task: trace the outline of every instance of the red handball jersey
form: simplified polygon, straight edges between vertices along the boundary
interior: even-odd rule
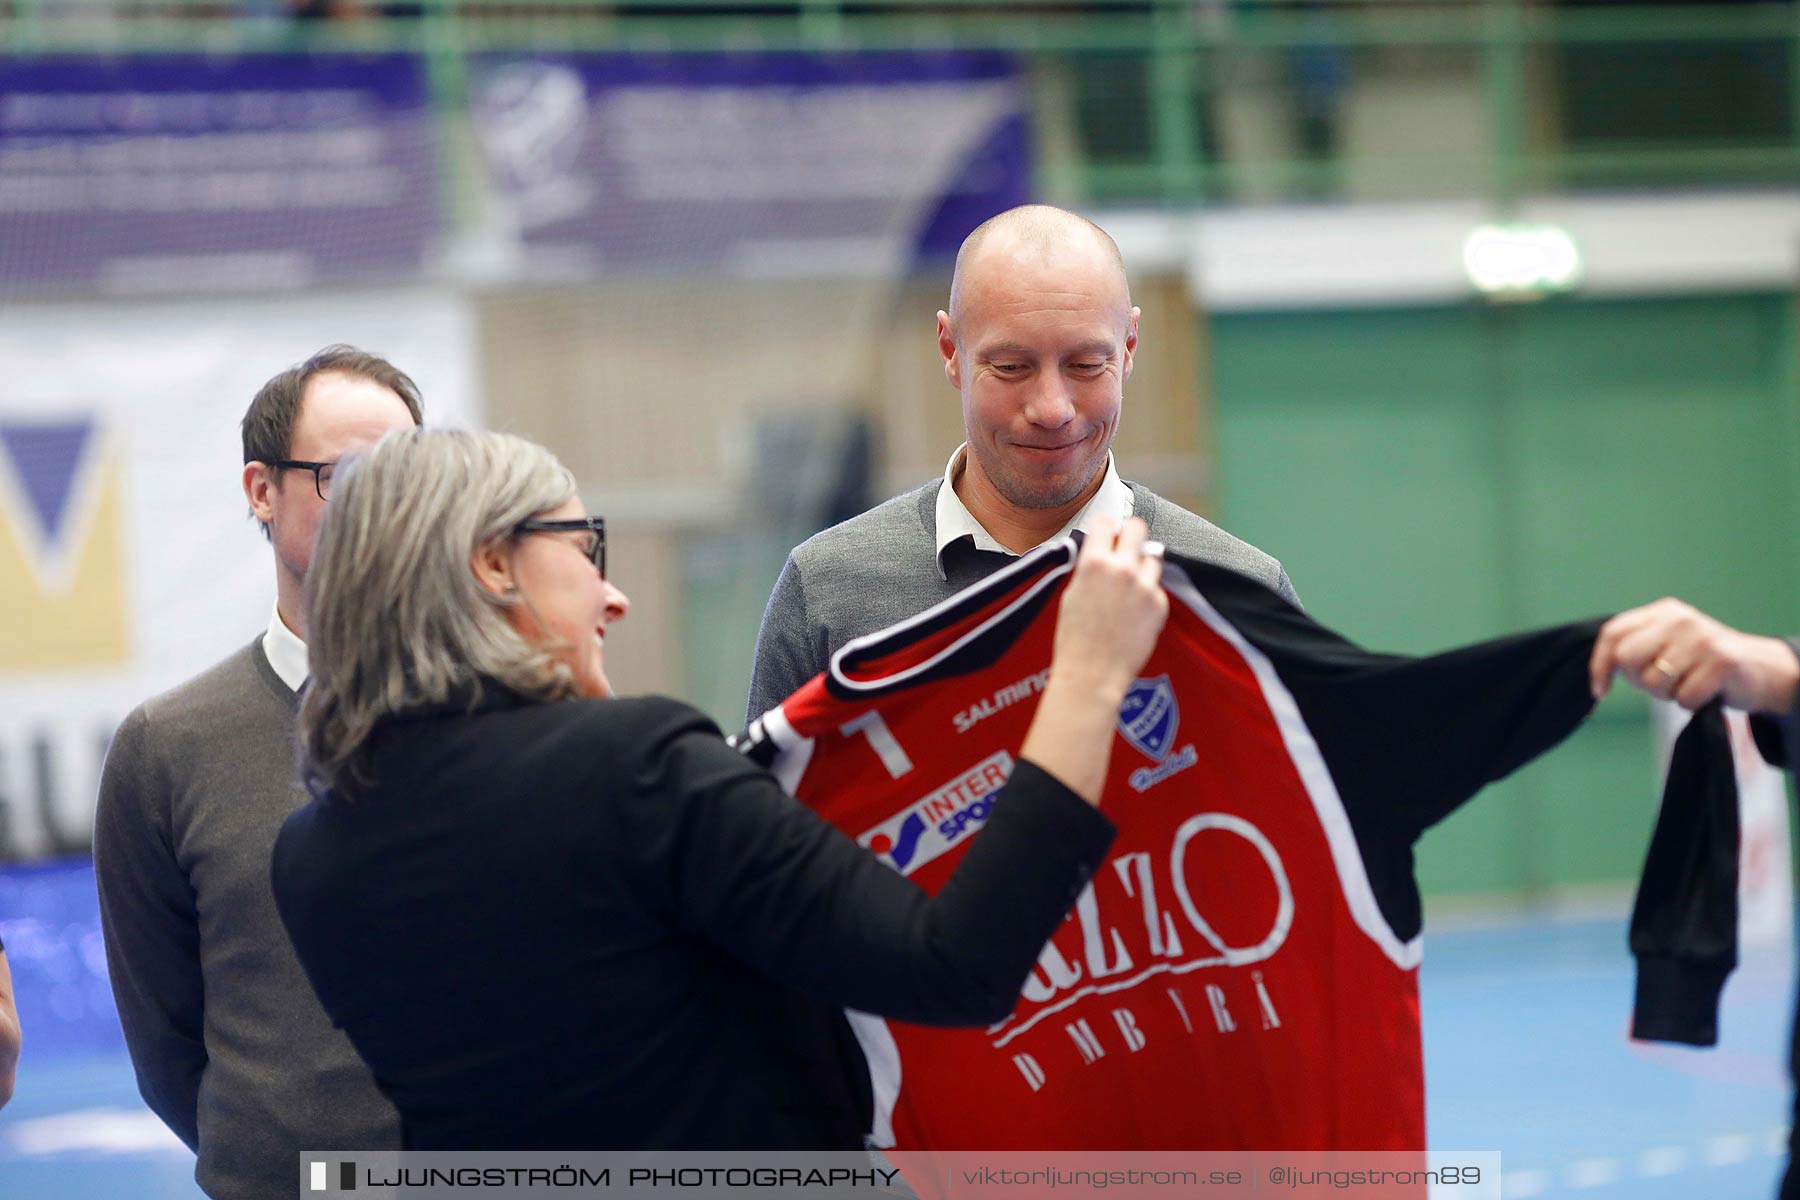
[[[1411,848],[1423,829],[1575,728],[1590,708],[1585,665],[1597,625],[1569,626],[1420,660],[1368,653],[1331,634],[1258,583],[1221,568],[1170,556],[1163,579],[1173,603],[1165,632],[1121,707],[1102,808],[1121,830],[1110,855],[1042,954],[1012,1018],[985,1030],[943,1030],[848,1014],[870,1068],[874,1144],[905,1149],[1417,1150],[1426,1146],[1418,984],[1421,921]],[[1018,753],[1048,674],[1056,615],[1076,549],[1069,539],[1044,546],[937,608],[843,648],[827,671],[751,725],[744,743],[797,797],[927,891],[940,889],[988,817]]]

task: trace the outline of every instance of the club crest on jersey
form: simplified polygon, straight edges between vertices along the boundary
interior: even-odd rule
[[[1121,735],[1144,755],[1159,762],[1167,756],[1176,736],[1179,722],[1179,709],[1169,676],[1162,675],[1154,678],[1136,680],[1128,691],[1120,707],[1117,724]]]
[[[856,841],[905,876],[960,845],[984,825],[991,812],[993,801],[1012,771],[1013,759],[1002,749],[959,773],[956,777],[857,837]]]

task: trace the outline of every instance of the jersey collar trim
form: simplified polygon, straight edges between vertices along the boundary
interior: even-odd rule
[[[1016,558],[1021,556],[998,543],[970,512],[955,491],[955,482],[964,467],[968,445],[966,441],[954,451],[946,465],[942,484],[936,497],[935,520],[936,537],[935,562],[940,579],[948,580],[943,554],[950,545],[964,538],[971,539],[974,549],[1002,553]],[[1113,454],[1109,451],[1105,473],[1101,485],[1089,502],[1046,543],[1055,541],[1076,530],[1087,532],[1092,519],[1107,515],[1120,522],[1133,513],[1135,496],[1117,472]]]

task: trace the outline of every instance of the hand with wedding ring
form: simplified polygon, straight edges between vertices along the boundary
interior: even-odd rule
[[[1673,700],[1692,711],[1720,695],[1728,706],[1748,711],[1783,715],[1793,709],[1800,684],[1800,657],[1781,639],[1741,633],[1679,600],[1667,598],[1616,615],[1602,627],[1590,659],[1590,683],[1596,701],[1608,692],[1614,672],[1622,672],[1630,683],[1653,697]]]
[[[1092,524],[1063,595],[1054,634],[1050,674],[1020,755],[1051,774],[1090,803],[1099,805],[1121,703],[1151,652],[1167,620],[1169,601],[1161,585],[1162,544],[1148,539],[1145,521],[1131,516],[1120,526],[1105,518]]]

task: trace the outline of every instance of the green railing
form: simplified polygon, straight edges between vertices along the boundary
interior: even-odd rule
[[[1330,195],[1483,195],[1504,207],[1526,192],[1575,188],[1800,183],[1800,2],[1581,8],[1522,0],[1428,3],[1412,0],[988,0],[984,4],[941,0],[709,0],[608,4],[585,0],[420,0],[397,14],[317,21],[283,17],[277,0],[235,4],[205,0],[0,0],[0,31],[11,54],[313,51],[324,53],[395,51],[427,55],[443,112],[461,111],[465,56],[488,51],[699,51],[984,48],[1016,52],[1028,66],[1039,108],[1041,192],[1071,202],[1201,203]],[[1419,102],[1470,113],[1462,126],[1446,119],[1423,147],[1405,135],[1346,137],[1347,112],[1384,88],[1404,98],[1410,70],[1439,89]],[[1260,139],[1223,135],[1230,116],[1286,109],[1300,135]]]

